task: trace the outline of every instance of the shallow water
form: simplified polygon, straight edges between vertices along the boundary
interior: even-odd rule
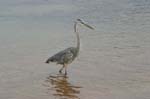
[[[15,0],[11,1],[5,0],[0,0],[0,74],[0,99],[101,99],[150,99],[150,60],[150,32],[150,0],[74,0],[63,0],[59,1],[55,0]],[[73,33],[73,23],[76,18],[81,18],[87,23],[91,24],[95,29],[94,31],[87,29],[82,26],[79,27],[81,42],[81,48],[79,57],[68,67],[68,76],[67,78],[62,75],[58,74],[58,70],[62,67],[52,64],[48,65],[44,63],[46,59],[55,53],[68,47],[76,45],[76,39]]]

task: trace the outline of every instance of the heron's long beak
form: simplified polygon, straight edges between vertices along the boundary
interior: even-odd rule
[[[82,22],[80,23],[82,24],[88,28],[93,30],[95,29],[91,26]]]
[[[82,24],[90,29],[94,30],[94,28],[93,27],[89,25],[84,23],[85,22],[80,21],[81,23]]]

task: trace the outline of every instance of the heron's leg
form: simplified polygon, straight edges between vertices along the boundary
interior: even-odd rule
[[[65,69],[65,75],[67,75],[67,64],[64,65]]]
[[[62,73],[62,71],[65,66],[64,64],[63,66],[59,71],[59,73]]]

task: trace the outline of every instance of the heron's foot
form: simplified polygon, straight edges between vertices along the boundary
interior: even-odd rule
[[[67,76],[67,72],[65,72],[65,76]]]
[[[66,75],[64,75],[64,78],[68,78],[68,76]]]
[[[64,76],[66,79],[67,77],[68,79],[67,72],[65,72]]]
[[[62,70],[59,70],[59,73],[62,74]]]

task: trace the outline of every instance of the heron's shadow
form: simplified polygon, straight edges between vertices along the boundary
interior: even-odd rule
[[[82,88],[81,86],[77,86],[72,84],[69,82],[69,78],[62,74],[58,74],[54,75],[50,75],[46,78],[45,83],[46,81],[46,85],[45,85],[48,89],[49,93],[53,95],[53,96],[58,98],[61,99],[80,99],[79,96],[80,92],[80,88]]]

